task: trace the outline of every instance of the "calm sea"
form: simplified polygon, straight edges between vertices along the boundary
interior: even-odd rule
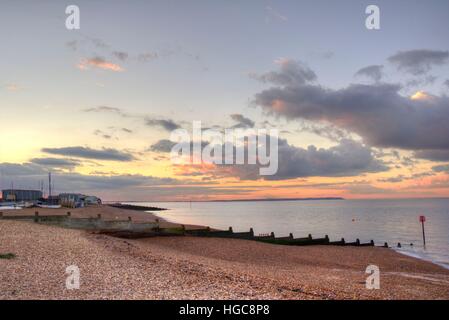
[[[296,237],[304,237],[310,233],[315,237],[322,237],[327,234],[333,240],[338,240],[343,237],[348,241],[353,241],[357,238],[364,242],[373,239],[378,246],[386,242],[394,248],[399,241],[403,247],[397,251],[424,259],[429,260],[449,268],[449,199],[408,199],[406,200],[337,200],[279,201],[212,202],[170,202],[140,203],[171,209],[167,211],[156,213],[161,217],[170,221],[186,224],[194,224],[205,225],[215,228],[226,229],[231,225],[235,231],[248,231],[251,226],[256,234],[275,232],[275,236],[286,236],[291,232]],[[419,221],[419,215],[425,215],[427,219],[425,226],[427,246],[423,247],[421,223]]]

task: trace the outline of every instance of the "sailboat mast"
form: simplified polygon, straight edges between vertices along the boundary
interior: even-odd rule
[[[48,198],[52,197],[51,196],[51,172],[49,172],[49,177],[48,175],[49,179],[49,193]]]

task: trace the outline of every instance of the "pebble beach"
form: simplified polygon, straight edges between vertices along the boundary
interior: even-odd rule
[[[11,259],[0,259],[0,299],[262,299],[449,299],[449,271],[437,265],[400,254],[390,249],[371,247],[310,246],[304,247],[275,245],[246,240],[190,237],[156,237],[141,239],[123,239],[81,230],[68,229],[24,221],[1,219],[0,224],[0,254],[12,253],[16,256]],[[101,206],[92,208],[74,209],[71,215],[80,217],[95,216],[100,213],[104,219],[120,219],[131,216],[134,221],[153,221],[157,218],[150,213]],[[380,268],[380,290],[369,290],[365,288],[366,267],[373,264]],[[66,268],[71,265],[79,266],[80,273],[80,289],[66,290]],[[38,209],[41,214],[61,214],[62,210],[46,210]],[[8,214],[32,214],[35,210],[27,209]],[[161,226],[168,227],[177,225],[161,220]],[[192,229],[199,226],[185,226]]]

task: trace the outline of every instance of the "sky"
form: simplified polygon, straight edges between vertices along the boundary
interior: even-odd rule
[[[146,200],[150,201],[320,197],[385,198],[449,197],[449,2],[444,0],[420,1],[413,0],[363,1],[359,0],[325,1],[94,1],[6,1],[1,2],[0,23],[2,58],[0,62],[0,184],[2,188],[38,188],[49,172],[53,173],[56,193],[71,191],[99,195],[105,200]],[[252,129],[273,128],[279,130],[279,169],[274,176],[260,176],[256,166],[173,164],[170,160],[170,133],[176,129],[191,130],[193,121],[201,121],[204,128],[247,128]],[[373,4],[380,8],[380,30],[367,30],[365,7]],[[80,30],[68,30],[65,25],[68,5],[77,5],[80,10]]]

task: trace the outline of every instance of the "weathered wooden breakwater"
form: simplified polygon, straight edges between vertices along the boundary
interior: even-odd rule
[[[313,238],[310,233],[307,237],[299,238],[294,238],[292,233],[286,237],[276,237],[273,231],[272,233],[265,235],[255,235],[252,228],[247,232],[234,232],[232,226],[227,230],[211,230],[210,228],[191,230],[184,230],[185,235],[205,237],[231,238],[251,240],[274,244],[285,245],[305,246],[308,245],[326,245],[349,246],[375,246],[373,239],[372,241],[365,243],[361,243],[359,239],[353,242],[346,242],[344,238],[339,241],[330,241],[328,234],[323,238]],[[388,247],[387,242],[382,247]]]
[[[21,220],[33,221],[39,223],[54,225],[69,228],[88,230],[123,238],[140,238],[158,236],[191,236],[204,237],[227,238],[251,240],[268,243],[282,245],[304,246],[311,245],[359,246],[375,246],[373,239],[367,243],[361,243],[359,239],[353,242],[346,242],[344,238],[338,241],[330,241],[328,234],[321,238],[313,238],[310,233],[307,237],[299,238],[295,238],[291,232],[288,237],[276,237],[274,233],[259,235],[255,235],[252,228],[247,232],[234,232],[232,226],[227,230],[213,230],[209,227],[202,229],[186,229],[184,225],[179,228],[161,229],[157,218],[155,222],[145,223],[134,223],[130,217],[126,220],[103,220],[101,216],[85,218],[72,218],[70,211],[65,215],[40,215],[37,210],[33,216],[15,215],[10,215],[6,216],[0,211],[0,219]],[[382,247],[388,247],[387,242]]]
[[[33,221],[39,223],[59,226],[67,228],[97,231],[118,231],[141,232],[153,232],[159,227],[157,222],[141,223],[134,223],[130,217],[126,220],[103,220],[100,214],[96,217],[80,218],[73,218],[70,211],[65,215],[40,215],[37,210],[34,215],[30,216],[20,215],[8,215],[6,216],[0,211],[0,219],[11,220]]]

